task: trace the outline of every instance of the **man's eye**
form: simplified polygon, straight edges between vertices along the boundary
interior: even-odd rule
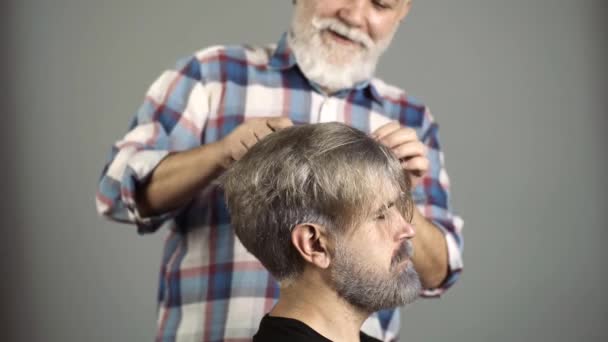
[[[396,204],[393,202],[391,202],[382,209],[381,213],[374,217],[375,220],[382,220],[386,219],[387,214],[389,213],[389,209],[393,207]]]
[[[374,6],[380,9],[389,9],[390,7],[390,5],[389,5],[383,1],[375,0],[373,2]]]

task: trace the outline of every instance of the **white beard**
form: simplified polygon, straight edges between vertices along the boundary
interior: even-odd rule
[[[360,82],[371,79],[375,71],[376,66],[381,55],[388,47],[397,28],[384,40],[374,43],[370,37],[357,29],[349,27],[339,20],[332,18],[325,18],[321,19],[314,17],[311,22],[299,17],[297,12],[293,21],[291,30],[288,35],[288,42],[293,52],[298,65],[305,76],[310,80],[331,91],[349,88]],[[338,43],[334,44],[324,42],[321,34],[326,30],[334,31],[352,40],[361,44],[355,53],[350,54],[349,60],[337,63],[334,58],[343,48]]]

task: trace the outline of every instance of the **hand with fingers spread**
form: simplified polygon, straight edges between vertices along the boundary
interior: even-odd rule
[[[292,121],[285,117],[261,117],[247,120],[239,126],[227,136],[220,141],[224,155],[222,159],[222,167],[227,168],[235,161],[240,160],[250,148],[267,135],[273,132],[293,125]]]
[[[371,136],[384,145],[390,148],[399,159],[404,170],[408,171],[413,185],[417,185],[428,170],[430,164],[427,155],[427,148],[419,139],[414,129],[402,126],[398,121],[392,121],[375,130]]]

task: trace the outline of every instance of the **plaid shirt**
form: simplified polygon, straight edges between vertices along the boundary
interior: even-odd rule
[[[142,217],[136,208],[134,195],[138,184],[144,182],[161,160],[170,152],[186,150],[222,139],[247,118],[263,116],[287,116],[296,123],[312,123],[334,121],[344,122],[366,132],[371,132],[391,120],[399,120],[401,124],[415,129],[421,139],[429,148],[430,169],[418,187],[414,189],[413,196],[421,212],[444,231],[449,254],[449,276],[441,288],[424,290],[423,296],[438,296],[456,281],[462,267],[462,221],[452,213],[449,201],[449,183],[437,134],[438,127],[427,108],[399,89],[374,79],[330,96],[325,95],[300,72],[284,34],[278,44],[263,48],[239,46],[219,46],[205,49],[178,63],[175,69],[166,71],[152,84],[126,135],[114,144],[109,159],[102,173],[96,198],[98,212],[114,220],[136,224],[139,233],[151,233],[161,228],[168,229],[160,275],[157,341],[250,341],[264,314],[271,309],[280,293],[276,282],[255,258],[246,251],[233,232],[221,190],[214,183],[201,191],[189,204],[178,210],[153,217]],[[361,329],[368,334],[382,340],[396,339],[399,328],[399,310],[387,310],[372,315]]]

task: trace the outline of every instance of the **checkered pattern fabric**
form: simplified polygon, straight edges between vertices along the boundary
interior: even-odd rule
[[[186,150],[222,139],[247,118],[266,116],[286,116],[296,123],[309,123],[341,121],[368,133],[391,120],[398,120],[401,124],[415,129],[421,139],[429,148],[430,170],[413,193],[417,205],[423,214],[441,228],[445,234],[449,253],[449,276],[441,288],[424,290],[423,296],[438,296],[456,281],[462,267],[462,221],[451,210],[449,198],[449,183],[438,139],[437,125],[427,107],[398,89],[376,78],[330,96],[324,95],[315,84],[306,79],[299,69],[284,34],[279,43],[266,47],[220,46],[205,49],[179,62],[176,67],[163,73],[151,86],[126,135],[114,144],[101,176],[96,197],[98,213],[117,221],[135,223],[139,233],[152,233],[160,228],[168,230],[160,274],[157,341],[250,341],[263,315],[271,309],[279,294],[276,282],[254,257],[245,250],[233,233],[221,190],[213,184],[204,189],[187,205],[178,210],[153,217],[142,217],[136,209],[134,195],[138,184],[145,182],[158,163],[170,152]],[[399,310],[387,310],[373,315],[364,323],[363,332],[386,341],[396,338],[399,328]]]

